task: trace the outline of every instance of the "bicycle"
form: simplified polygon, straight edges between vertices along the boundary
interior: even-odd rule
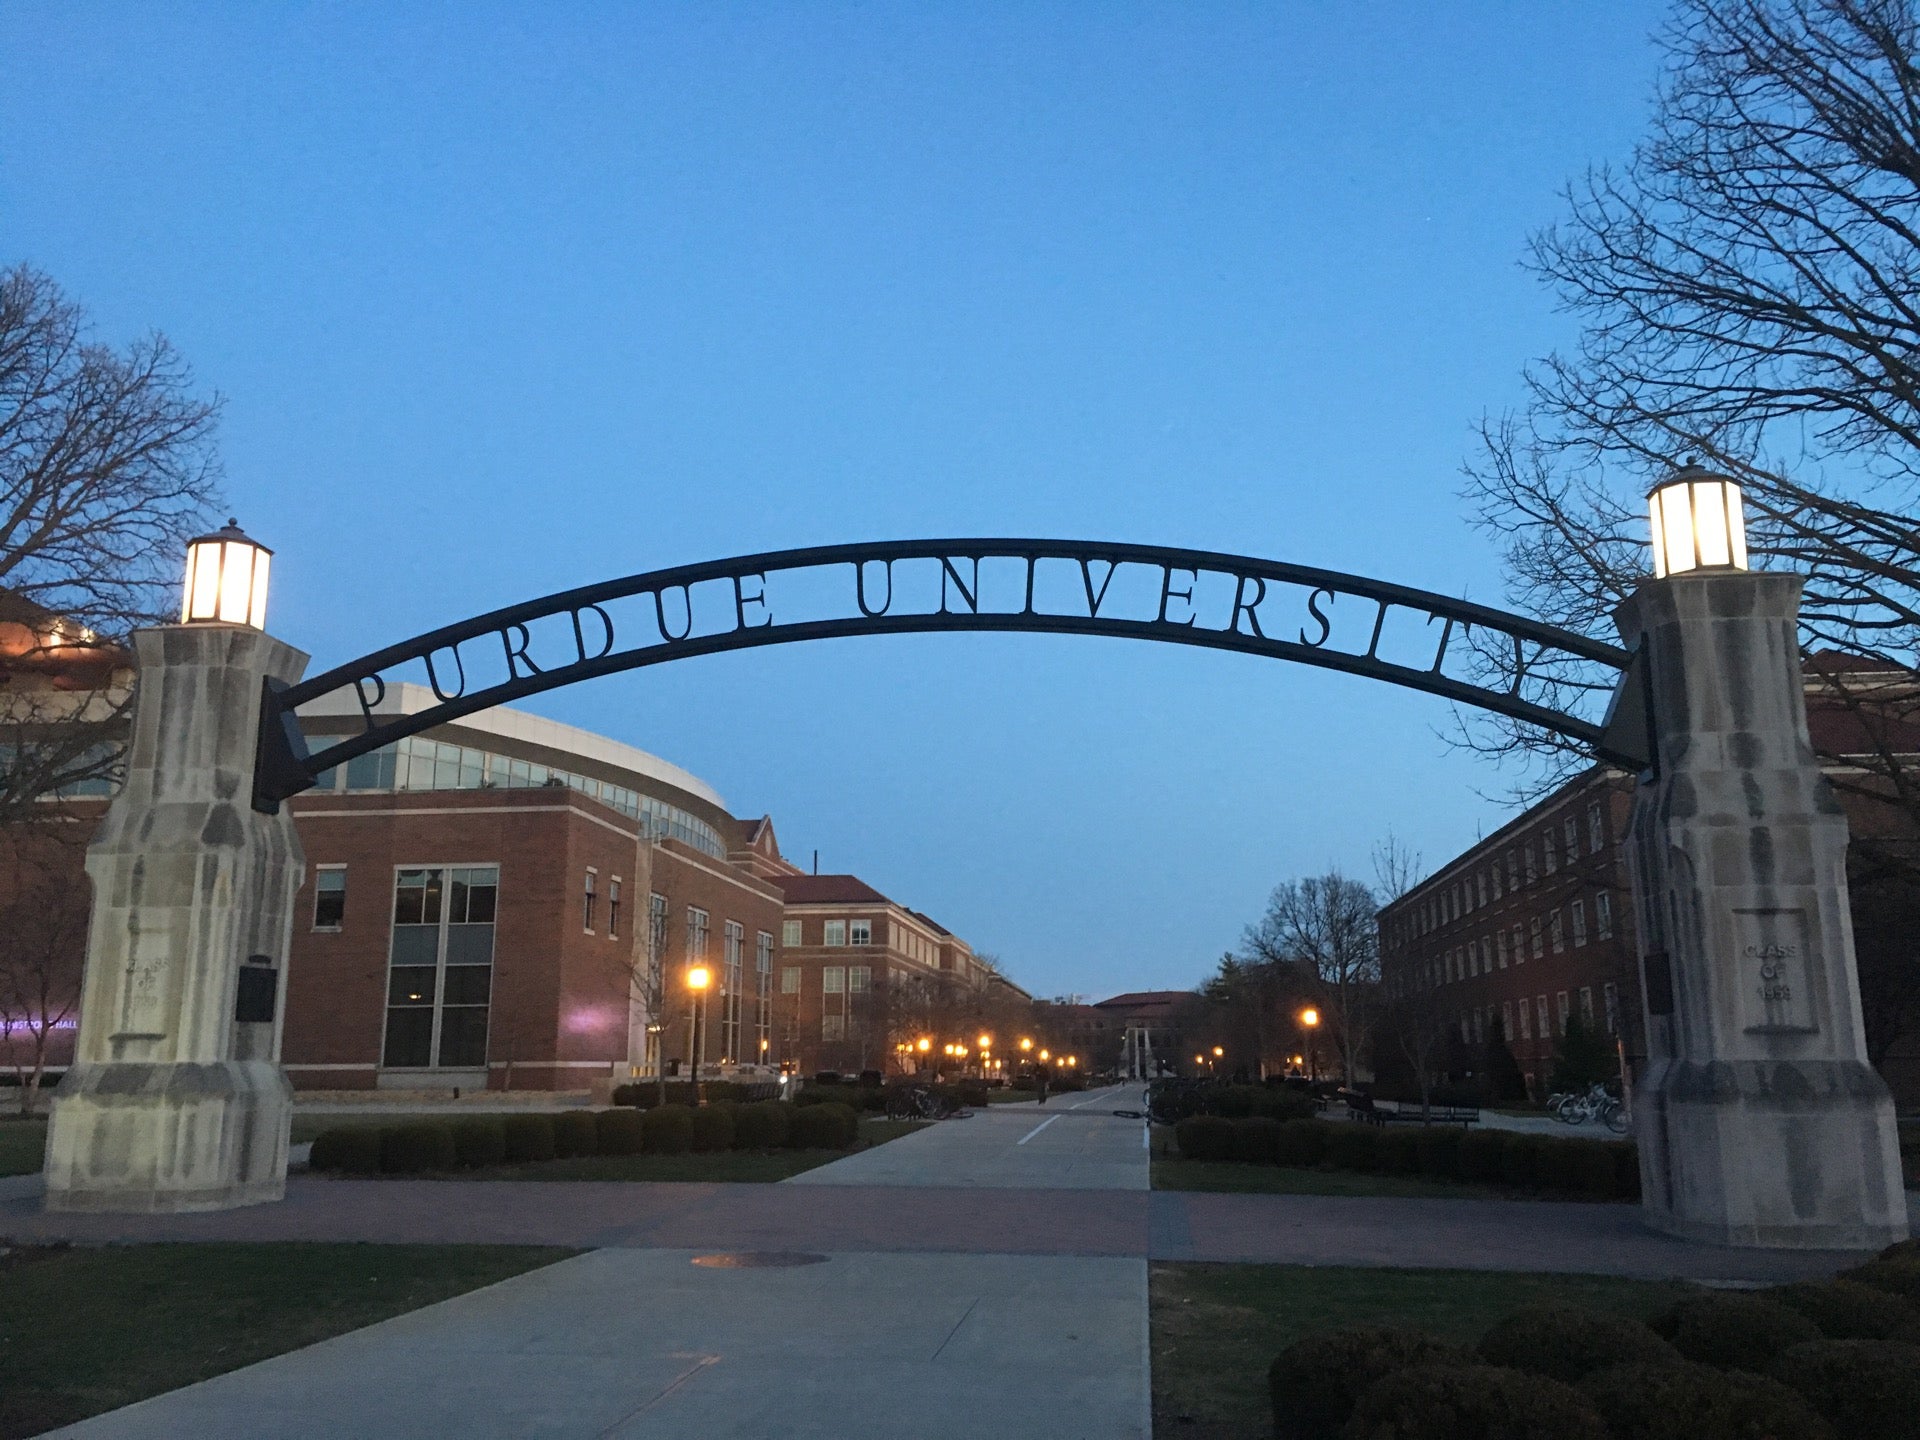
[[[921,1086],[895,1087],[888,1097],[886,1110],[887,1118],[894,1120],[920,1120],[937,1121],[953,1117],[960,1108],[952,1098],[930,1088]]]

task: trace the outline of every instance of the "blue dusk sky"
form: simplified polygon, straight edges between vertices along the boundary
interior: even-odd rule
[[[1556,217],[1558,187],[1589,163],[1623,158],[1644,127],[1657,65],[1654,4],[436,4],[12,4],[0,8],[0,265],[26,260],[54,274],[114,341],[159,328],[227,400],[222,440],[230,510],[277,551],[271,628],[325,667],[471,613],[634,571],[767,549],[867,539],[1016,534],[1173,544],[1321,565],[1498,603],[1498,557],[1468,525],[1457,490],[1475,419],[1518,403],[1520,367],[1571,333],[1519,261],[1527,234]],[[789,856],[860,877],[950,926],[1039,995],[1192,986],[1259,913],[1274,882],[1339,866],[1360,874],[1389,829],[1436,864],[1502,821],[1510,775],[1447,748],[1448,706],[1417,693],[1272,660],[1108,638],[925,635],[836,640],[684,661],[544,694],[524,707],[644,747],[708,779],[741,815],[771,813]]]

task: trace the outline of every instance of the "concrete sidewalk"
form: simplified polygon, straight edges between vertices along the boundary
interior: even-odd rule
[[[92,1440],[303,1440],[342,1436],[514,1440],[525,1437],[709,1440],[830,1440],[887,1434],[926,1440],[974,1440],[982,1434],[1034,1434],[1071,1440],[1147,1440],[1151,1428],[1146,1346],[1147,1268],[1141,1260],[842,1253],[785,1269],[710,1268],[693,1263],[698,1251],[602,1250],[78,1424],[58,1434]]]

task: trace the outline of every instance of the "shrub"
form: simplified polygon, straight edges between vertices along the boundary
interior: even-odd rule
[[[506,1136],[501,1116],[471,1116],[455,1121],[452,1125],[456,1162],[463,1167],[483,1167],[501,1164],[506,1158]]]
[[[1604,1200],[1623,1198],[1619,1176],[1619,1164],[1615,1151],[1626,1147],[1620,1142],[1602,1142],[1574,1140],[1567,1142],[1574,1147],[1565,1160],[1566,1189],[1571,1193]]]
[[[1317,1102],[1311,1094],[1279,1087],[1264,1087],[1258,1091],[1258,1098],[1255,1103],[1255,1113],[1286,1123],[1292,1121],[1313,1119],[1319,1114]]]
[[[324,1131],[314,1140],[309,1161],[310,1168],[321,1171],[336,1171],[349,1174],[377,1174],[381,1167],[381,1130],[375,1126],[335,1126]]]
[[[843,1149],[852,1145],[858,1134],[858,1117],[851,1107],[837,1104],[823,1104],[796,1111],[792,1114],[788,1144],[791,1148],[810,1149]]]
[[[1850,1281],[1839,1279],[1825,1282],[1799,1282],[1767,1293],[1812,1321],[1826,1339],[1858,1339],[1920,1341],[1920,1310],[1893,1293]]]
[[[1337,1168],[1358,1171],[1370,1171],[1376,1168],[1380,1132],[1373,1126],[1361,1123],[1350,1122],[1331,1125],[1328,1139],[1327,1160]]]
[[[1471,1182],[1491,1182],[1500,1179],[1505,1136],[1503,1132],[1487,1130],[1470,1130],[1462,1135],[1457,1151],[1459,1179]]]
[[[1897,1260],[1920,1261],[1920,1238],[1909,1238],[1893,1243],[1882,1250],[1876,1258],[1887,1261]]]
[[[1485,1365],[1450,1366],[1428,1364],[1401,1370],[1376,1382],[1362,1396],[1344,1433],[1351,1440],[1608,1440],[1607,1428],[1587,1397],[1561,1382]]]
[[[692,1110],[690,1139],[692,1151],[704,1153],[731,1149],[735,1130],[732,1109],[728,1105],[710,1105]]]
[[[1308,1167],[1317,1165],[1325,1158],[1328,1134],[1333,1127],[1327,1122],[1310,1119],[1283,1122],[1276,1140],[1276,1163],[1289,1166]]]
[[[1567,1305],[1537,1304],[1518,1309],[1494,1325],[1479,1342],[1479,1353],[1489,1364],[1541,1375],[1570,1384],[1597,1370],[1624,1365],[1682,1364],[1680,1353],[1642,1322],[1618,1316],[1588,1312]]]
[[[1597,1372],[1581,1382],[1581,1388],[1604,1419],[1614,1440],[1777,1440],[1834,1440],[1832,1429],[1803,1399],[1782,1385],[1758,1375],[1725,1373],[1705,1366],[1684,1363],[1679,1365],[1623,1366]]]
[[[1631,1142],[1618,1142],[1613,1144],[1615,1164],[1615,1193],[1620,1199],[1635,1202],[1641,1200],[1641,1184],[1638,1146]]]
[[[1281,1124],[1278,1120],[1261,1116],[1255,1116],[1232,1122],[1230,1158],[1244,1163],[1263,1164],[1276,1164]]]
[[[1878,1259],[1842,1273],[1840,1278],[1863,1284],[1900,1297],[1916,1305],[1920,1305],[1920,1263],[1901,1257],[1889,1259]]]
[[[504,1116],[503,1127],[507,1162],[523,1163],[552,1160],[556,1154],[555,1134],[552,1116],[541,1113]]]
[[[1469,1364],[1472,1358],[1465,1349],[1421,1332],[1387,1328],[1349,1328],[1310,1336],[1289,1345],[1269,1366],[1268,1380],[1277,1440],[1321,1440],[1341,1433],[1361,1395],[1380,1378],[1413,1365]]]
[[[1545,1136],[1508,1133],[1502,1136],[1502,1146],[1499,1158],[1499,1178],[1502,1183],[1513,1188],[1526,1189],[1544,1187],[1554,1164],[1554,1146],[1578,1143]]]
[[[594,1116],[590,1111],[575,1110],[562,1112],[553,1116],[556,1157],[590,1156],[597,1153],[597,1128]]]
[[[1252,1086],[1227,1085],[1208,1088],[1199,1094],[1200,1113],[1231,1119],[1247,1118],[1255,1113],[1254,1106],[1257,1096]]]
[[[637,1107],[644,1103],[641,1098],[639,1085],[631,1083],[624,1083],[613,1088],[610,1097],[613,1105],[623,1107]]]
[[[1415,1133],[1419,1172],[1425,1175],[1446,1180],[1457,1179],[1459,1172],[1459,1154],[1465,1130],[1449,1125],[1424,1125]]]
[[[644,1147],[644,1115],[632,1108],[599,1111],[594,1117],[598,1154],[606,1156],[623,1156],[641,1153]]]
[[[735,1117],[735,1146],[740,1149],[765,1150],[783,1147],[787,1142],[790,1126],[791,1107],[779,1101],[763,1101],[741,1106]]]
[[[1233,1146],[1233,1122],[1220,1116],[1196,1115],[1180,1121],[1176,1127],[1176,1141],[1182,1157],[1193,1160],[1212,1161],[1231,1159]]]
[[[1377,1136],[1375,1149],[1377,1166],[1384,1174],[1413,1174],[1419,1170],[1419,1135],[1414,1131],[1388,1128]]]
[[[1687,1359],[1721,1368],[1763,1371],[1789,1346],[1821,1338],[1813,1322],[1779,1301],[1756,1294],[1708,1293],[1683,1297],[1648,1322],[1658,1334],[1670,1341]]]
[[[643,1153],[651,1154],[683,1154],[692,1149],[694,1109],[684,1105],[669,1104],[645,1111],[642,1120]]]
[[[444,1121],[426,1121],[383,1127],[380,1131],[380,1170],[386,1173],[403,1174],[453,1169],[456,1162],[455,1142],[452,1127]]]
[[[1920,1347],[1885,1340],[1863,1339],[1825,1339],[1792,1346],[1775,1358],[1774,1376],[1801,1396],[1843,1436],[1870,1436],[1877,1440],[1920,1440]]]

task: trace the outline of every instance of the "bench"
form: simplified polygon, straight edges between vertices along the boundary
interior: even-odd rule
[[[1351,1117],[1382,1127],[1395,1122],[1457,1124],[1467,1126],[1479,1123],[1480,1111],[1478,1106],[1429,1105],[1425,1110],[1413,1103],[1394,1103],[1390,1109],[1377,1105],[1371,1096],[1362,1092],[1343,1091],[1340,1098],[1344,1101]]]

